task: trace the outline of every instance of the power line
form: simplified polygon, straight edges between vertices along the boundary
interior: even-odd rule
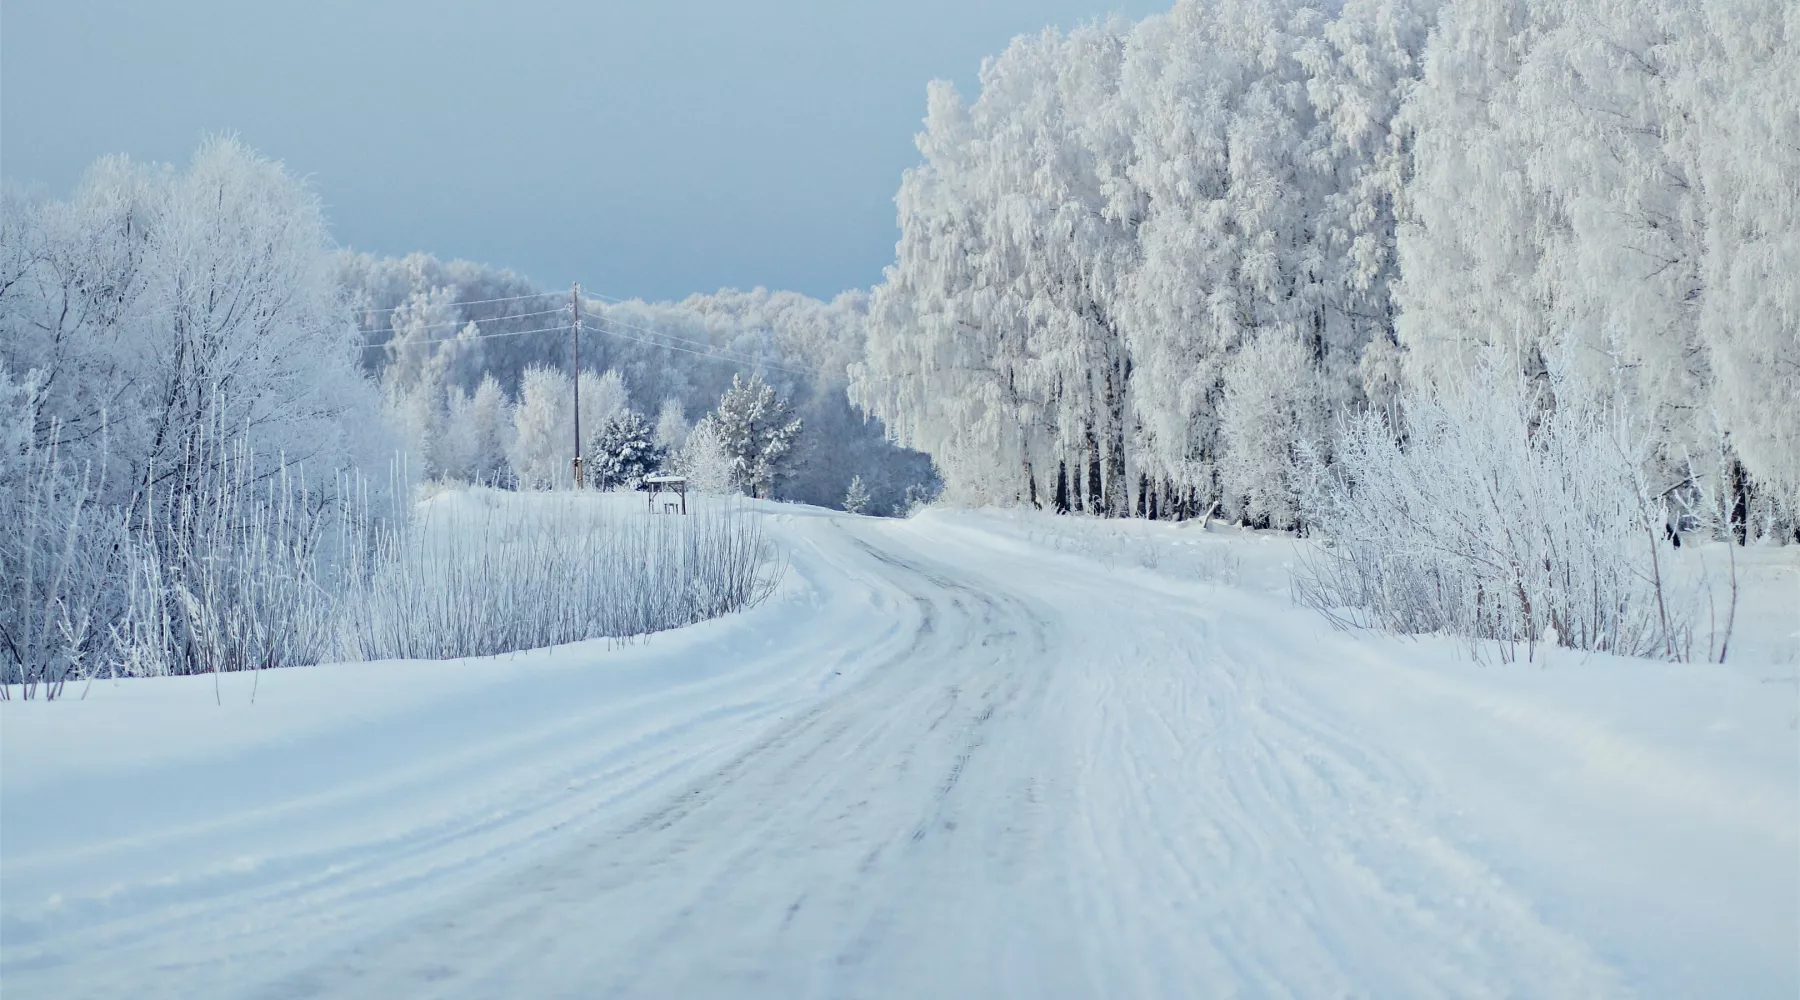
[[[611,330],[598,329],[584,325],[584,329],[590,332],[659,348],[687,353],[701,358],[749,367],[765,367],[790,374],[808,376],[819,376],[819,372],[752,357],[733,354],[720,349],[700,350],[663,342],[631,336]]]
[[[436,344],[510,337],[550,332],[568,332],[568,325],[560,325],[552,327],[521,331],[507,331],[479,334],[465,338],[461,336],[407,341],[407,345],[420,344]],[[386,345],[364,345],[369,349],[378,349]]]
[[[690,354],[711,360],[751,367],[761,366],[795,375],[820,376],[821,372],[745,356],[740,356],[719,351],[701,351],[595,328],[583,322],[582,329],[589,332]],[[551,327],[520,331],[505,331],[481,334],[470,337],[459,336],[408,341],[408,345],[441,344],[531,335],[545,333],[566,333],[568,328],[565,324]],[[365,349],[379,349],[385,345],[368,344]]]
[[[764,367],[794,375],[819,377],[824,374],[816,370],[791,367],[775,362],[730,354],[718,349],[704,351],[627,335],[616,331],[593,328],[584,324],[583,329],[599,334],[669,350],[678,351],[706,359],[750,367]]]
[[[740,351],[686,338],[656,330],[617,321],[608,321],[616,325],[655,337],[666,338],[701,348],[705,355],[731,360],[750,365],[762,365],[794,374],[813,375],[824,375],[821,371],[802,364],[785,361],[772,361]],[[650,342],[656,346],[671,347],[675,346],[658,342]],[[616,335],[606,330],[593,330],[601,334]]]
[[[721,348],[707,341],[700,341],[659,330],[652,329],[605,317],[598,317],[607,322],[653,336],[669,339],[703,348],[710,354],[729,356],[734,355],[747,363],[768,365],[792,371],[797,374],[825,374],[810,367],[789,362],[771,362],[728,348]],[[596,330],[595,332],[605,333],[608,331]]]
[[[591,291],[586,294],[590,297],[599,299],[618,304],[624,304],[633,301],[643,301],[640,299],[626,299]],[[644,303],[649,306],[652,303]]]
[[[659,330],[652,329],[613,319],[605,319],[615,325],[647,334],[666,338],[714,351],[722,351],[728,353],[739,353],[730,348],[720,348],[708,341],[695,340]]]
[[[517,295],[478,300],[460,301],[449,303],[454,306],[460,306],[484,304],[512,301],[529,298],[541,298],[561,295],[559,292],[533,292]],[[388,313],[407,307],[411,302],[397,306],[379,309],[358,310],[359,313],[373,314],[378,313]]]
[[[762,367],[796,376],[828,377],[823,371],[794,363],[764,359],[701,341],[604,317],[597,320],[611,327],[619,327],[648,335],[644,337],[631,336],[618,330],[593,326],[584,318],[580,327],[587,332],[745,367]],[[467,337],[460,335],[409,340],[408,345],[436,344],[504,338],[567,331],[568,326],[559,325],[528,330],[480,333]],[[420,328],[465,327],[473,322],[479,330],[483,322],[507,321],[567,312],[564,307],[514,315],[490,318],[486,320],[461,320],[430,324]],[[558,295],[562,293],[540,293],[454,303],[456,307]],[[584,296],[615,302],[628,301],[593,293],[584,293]],[[365,336],[393,331],[392,326],[365,331]],[[392,312],[402,307],[363,311],[367,313]],[[379,349],[382,345],[365,343],[365,349]]]
[[[514,320],[568,312],[565,308],[559,307],[553,309],[503,316],[488,317],[480,320],[467,318],[420,325],[409,329],[421,329],[425,330],[452,327],[462,327],[472,323],[492,322],[506,320]],[[386,332],[394,332],[396,328],[389,326],[370,329],[364,332],[371,334]]]

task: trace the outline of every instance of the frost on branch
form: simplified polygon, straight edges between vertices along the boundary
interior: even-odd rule
[[[1668,580],[1662,537],[1665,508],[1644,477],[1647,440],[1617,396],[1559,375],[1536,385],[1512,373],[1504,356],[1493,352],[1480,356],[1472,378],[1411,395],[1403,406],[1401,428],[1373,410],[1351,421],[1338,442],[1334,465],[1315,456],[1305,493],[1306,515],[1323,546],[1298,581],[1301,598],[1317,608],[1359,623],[1403,633],[1443,633],[1502,642],[1504,649],[1549,641],[1584,650],[1684,659],[1693,651],[1692,594],[1677,595]]]
[[[774,484],[792,470],[793,450],[802,428],[802,420],[793,416],[786,401],[777,397],[775,390],[758,375],[753,375],[747,382],[737,375],[710,419],[713,431],[731,462],[733,485],[752,496],[768,499]]]

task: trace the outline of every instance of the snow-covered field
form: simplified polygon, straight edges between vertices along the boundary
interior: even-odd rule
[[[481,660],[357,664],[224,676],[220,706],[207,676],[95,684],[85,699],[0,705],[0,981],[6,997],[952,996],[1794,996],[1800,992],[1800,567],[1795,549],[1749,550],[1734,663],[1678,665],[1558,653],[1529,664],[1478,663],[1457,643],[1337,632],[1288,597],[1294,541],[1195,525],[1115,524],[1006,513],[933,511],[907,522],[857,518],[804,507],[766,506],[767,527],[791,565],[775,596],[751,611],[623,645],[597,641]]]

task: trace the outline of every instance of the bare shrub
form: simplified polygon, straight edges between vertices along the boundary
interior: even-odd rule
[[[1675,598],[1657,549],[1665,512],[1643,477],[1649,445],[1611,395],[1554,374],[1534,385],[1490,357],[1482,360],[1467,383],[1417,392],[1404,408],[1401,428],[1375,412],[1348,421],[1331,465],[1314,455],[1305,495],[1306,517],[1321,543],[1295,581],[1298,598],[1339,620],[1404,633],[1444,633],[1500,643],[1505,657],[1545,640],[1578,649],[1685,660],[1692,649],[1691,600]]]
[[[108,625],[123,614],[115,579],[124,563],[121,554],[128,540],[121,513],[95,503],[95,483],[105,475],[85,462],[79,470],[68,469],[59,449],[59,428],[52,427],[46,446],[37,446],[29,435],[8,443],[0,462],[0,515],[6,527],[0,531],[0,700],[11,697],[13,684],[22,698],[58,698],[66,681],[91,673],[105,660]]]
[[[130,676],[213,673],[314,664],[330,658],[335,650],[337,599],[318,554],[325,526],[342,514],[340,496],[311,489],[302,467],[275,460],[262,469],[242,437],[217,458],[195,461],[217,471],[188,485],[149,491],[141,520],[127,543],[126,611],[116,628],[112,669]]]
[[[148,491],[130,507],[99,503],[86,470],[69,469],[54,447],[12,450],[0,498],[16,530],[0,535],[0,697],[59,697],[68,681],[99,676],[150,676],[229,672],[357,659],[486,655],[604,636],[626,638],[697,622],[747,607],[768,594],[778,573],[758,521],[728,501],[702,501],[693,517],[652,516],[623,498],[472,490],[447,492],[415,512],[402,502],[378,515],[366,485],[349,476],[323,492],[308,485],[300,468],[277,460],[262,468],[241,439],[224,454],[196,462],[214,473],[199,482]],[[487,503],[474,511],[456,503],[472,497]],[[188,470],[171,470],[170,484],[186,481]]]
[[[601,637],[631,637],[690,624],[744,608],[764,597],[772,586],[771,547],[755,519],[730,503],[705,502],[688,517],[649,515],[614,498],[582,494],[511,495],[471,490],[462,497],[491,500],[474,511],[457,504],[427,504],[410,526],[380,538],[370,551],[370,560],[345,589],[345,652],[348,658],[445,658],[494,654]]]

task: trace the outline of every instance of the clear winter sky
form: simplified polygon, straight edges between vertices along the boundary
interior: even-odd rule
[[[876,283],[897,239],[892,198],[902,170],[919,159],[911,141],[923,116],[926,81],[948,77],[972,98],[981,60],[1019,33],[1093,20],[1115,11],[1135,18],[1168,7],[1173,0],[594,0],[287,0],[0,0],[0,173],[66,196],[87,164],[106,152],[184,164],[204,130],[229,130],[314,182],[340,243],[385,254],[422,250],[506,266],[553,287],[578,279],[600,294],[670,298],[726,286],[790,288],[821,296]]]

